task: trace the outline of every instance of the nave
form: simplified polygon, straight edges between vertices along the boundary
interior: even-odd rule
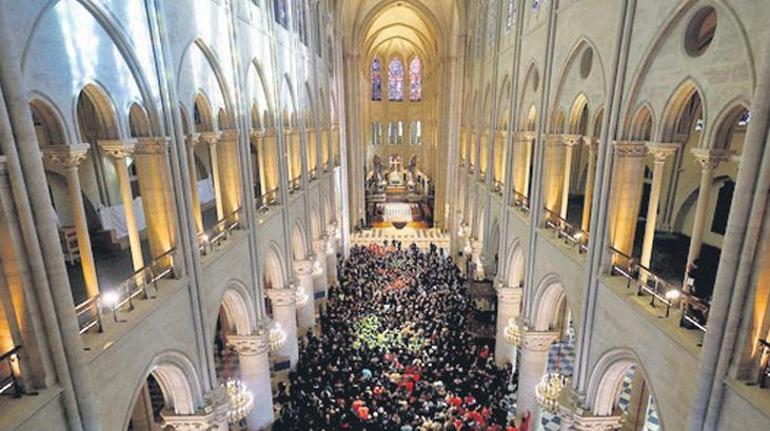
[[[495,430],[512,429],[509,414],[512,387],[511,368],[497,368],[489,345],[476,343],[468,329],[471,308],[465,281],[451,259],[434,247],[423,253],[414,244],[407,249],[394,242],[384,247],[376,244],[352,247],[349,258],[340,268],[340,284],[332,290],[328,308],[321,318],[321,335],[310,334],[301,354],[297,371],[291,373],[289,385],[280,385],[277,397],[282,409],[273,430]]]

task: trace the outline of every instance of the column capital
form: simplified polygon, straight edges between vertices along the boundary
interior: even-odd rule
[[[599,138],[594,137],[590,137],[584,136],[583,139],[583,143],[589,150],[592,154],[595,153],[598,148],[600,142]]]
[[[190,134],[185,136],[185,143],[190,149],[194,148],[196,144],[200,141],[201,135],[200,137],[200,133],[192,133]]]
[[[536,133],[532,131],[518,131],[520,132],[515,132],[513,138],[515,142],[530,142],[535,139],[536,135]]]
[[[203,396],[205,405],[194,414],[190,415],[181,415],[161,413],[164,428],[169,426],[178,431],[192,431],[219,430],[220,426],[227,423],[227,413],[230,403],[224,388],[220,387]]]
[[[274,305],[292,305],[296,303],[295,288],[272,288],[265,290],[266,294],[271,300]]]
[[[615,156],[619,158],[640,158],[646,156],[647,148],[645,142],[639,141],[615,141],[613,145]]]
[[[327,249],[328,243],[328,237],[325,237],[314,240],[312,243],[312,248],[314,252],[314,253],[319,254],[325,253]]]
[[[225,129],[220,132],[220,140],[223,142],[230,142],[237,141],[239,134],[240,133],[238,129]]]
[[[542,332],[529,329],[530,330],[523,331],[521,335],[521,342],[520,346],[525,350],[543,352],[548,351],[552,343],[558,339],[561,333],[548,331]]]
[[[520,304],[523,296],[523,288],[519,287],[513,287],[504,285],[496,288],[496,292],[499,303],[516,304]]]
[[[167,154],[167,149],[170,141],[170,137],[151,137],[147,138],[138,138],[134,150],[134,154],[151,155],[163,155]]]
[[[545,137],[545,144],[551,146],[560,146],[563,144],[563,140],[565,135],[561,134],[546,134]]]
[[[216,145],[220,140],[221,136],[221,132],[209,131],[199,133],[200,137],[199,139],[209,145]]]
[[[250,132],[249,136],[252,143],[252,144],[256,144],[258,143],[264,138],[265,134],[265,130],[263,129],[255,129]]]
[[[716,169],[719,164],[724,161],[728,161],[730,157],[730,151],[725,149],[692,148],[691,152],[697,161],[702,165],[703,169]]]
[[[682,145],[678,143],[669,143],[647,142],[646,145],[648,153],[652,154],[656,162],[663,162],[670,156],[676,153],[676,152]]]
[[[619,429],[623,423],[623,415],[611,416],[600,416],[594,415],[578,406],[575,403],[570,390],[564,390],[559,400],[558,415],[562,422],[562,429],[568,429],[576,431],[613,431]]]
[[[44,146],[40,148],[44,164],[48,168],[57,171],[65,170],[69,168],[76,168],[86,157],[91,144],[86,143],[72,145],[60,145]]]
[[[115,140],[99,140],[98,143],[100,149],[113,159],[120,160],[130,156],[134,153],[137,142],[137,139],[119,139]]]
[[[294,269],[297,276],[304,276],[312,274],[313,268],[313,260],[309,259],[304,260],[294,261]]]
[[[235,334],[227,335],[226,340],[227,344],[235,348],[239,355],[250,356],[254,356],[268,352],[269,346],[268,331],[262,331],[247,335],[237,335]]]
[[[583,136],[578,134],[563,134],[562,137],[562,145],[569,147],[574,147],[583,143]]]

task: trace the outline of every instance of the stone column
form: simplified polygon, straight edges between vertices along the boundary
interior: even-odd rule
[[[590,231],[591,208],[593,196],[595,177],[597,150],[599,140],[595,138],[584,138],[584,142],[589,149],[587,172],[584,195],[584,201],[582,217],[581,229],[586,232]]]
[[[574,148],[582,143],[583,138],[579,135],[564,135],[563,144],[565,146],[564,165],[562,190],[561,194],[560,217],[565,220],[567,219],[567,215],[569,199],[570,186],[570,182],[572,174],[572,165]]]
[[[505,339],[505,329],[511,320],[517,318],[520,313],[521,303],[524,290],[520,287],[501,286],[496,289],[497,297],[497,310],[496,325],[495,348],[495,361],[498,367],[504,367],[515,360],[515,347],[511,345],[509,341]]]
[[[612,416],[600,416],[594,415],[584,409],[573,406],[560,405],[557,413],[561,421],[559,431],[613,431],[621,429],[624,418],[622,415]]]
[[[297,326],[297,315],[295,290],[290,288],[276,289],[266,289],[266,294],[271,300],[274,320],[282,327],[287,336],[287,340],[286,345],[275,353],[277,361],[288,360],[292,371],[296,366],[298,359]]]
[[[327,227],[328,245],[327,243],[326,256],[327,262],[326,266],[327,272],[327,279],[330,285],[337,285],[337,255],[336,251],[337,247],[337,235],[336,237],[337,230],[335,224],[329,224]]]
[[[155,425],[150,397],[147,384],[144,384],[141,389],[135,401],[131,416],[131,422],[134,431],[154,431]]]
[[[235,348],[238,353],[241,380],[251,392],[254,398],[254,408],[247,418],[247,430],[252,431],[266,429],[274,420],[270,371],[268,352],[268,346],[267,331],[250,335],[227,335],[227,343]]]
[[[313,275],[314,285],[314,292],[320,296],[319,292],[323,292],[322,299],[327,297],[329,283],[328,282],[328,271],[327,266],[328,262],[327,258],[328,238],[324,237],[313,241],[312,246],[316,261],[315,265],[317,268],[317,274],[315,270]]]
[[[192,205],[193,214],[196,226],[196,233],[201,234],[203,231],[202,215],[197,184],[198,180],[197,175],[197,166],[195,162],[195,146],[199,138],[199,134],[194,134],[186,137],[185,141],[187,145],[187,155],[191,187]]]
[[[263,160],[263,166],[265,169],[264,178],[265,176],[265,187],[267,193],[276,190],[275,194],[276,200],[280,194],[277,192],[280,182],[280,163],[283,163],[282,159],[278,154],[278,143],[276,133],[276,129],[272,128],[265,131],[262,142],[263,144],[262,149],[263,153],[261,157]]]
[[[217,155],[219,167],[219,176],[221,180],[220,192],[222,199],[222,210],[224,215],[231,222],[238,219],[238,215],[234,213],[240,209],[242,200],[242,187],[240,161],[238,146],[239,131],[235,129],[229,129],[221,132],[221,136]]]
[[[532,414],[532,424],[537,423],[537,406],[535,396],[535,389],[541,380],[547,369],[548,358],[548,354],[551,344],[559,338],[559,332],[538,332],[530,330],[522,333],[519,349],[519,356],[520,360],[519,369],[519,376],[517,400],[517,413],[520,415],[529,412]]]
[[[625,141],[614,143],[614,160],[612,184],[612,191],[610,205],[610,243],[612,247],[627,255],[631,256],[643,185],[646,149],[645,143],[639,142],[632,142]]]
[[[131,186],[126,163],[128,158],[133,154],[136,140],[111,140],[107,141],[99,141],[100,148],[108,154],[113,160],[118,179],[120,192],[126,220],[126,226],[134,272],[144,267],[144,263],[141,242],[135,216]],[[142,280],[137,280],[138,284]]]
[[[264,164],[265,163],[264,146],[264,136],[265,134],[263,130],[256,130],[251,133],[251,142],[255,149],[257,156],[257,164],[260,186],[260,190],[259,203],[263,205],[267,203],[261,201],[262,197],[268,192]]]
[[[328,127],[321,127],[320,131],[321,141],[321,159],[325,170],[329,170],[331,163],[330,164],[329,137],[330,131]]]
[[[553,212],[559,214],[559,208],[562,202],[561,198],[563,183],[562,178],[564,167],[561,148],[564,144],[564,135],[557,134],[546,136],[544,151],[544,176],[542,180],[542,201],[544,207]]]
[[[219,169],[218,153],[217,146],[220,140],[220,133],[216,132],[201,132],[201,139],[205,142],[209,149],[210,159],[211,175],[213,182],[215,197],[217,220],[222,220],[224,216],[224,209],[222,199],[222,187]]]
[[[647,143],[648,152],[652,154],[654,158],[653,165],[652,182],[646,219],[640,264],[649,269],[651,260],[659,204],[666,159],[671,155],[675,154],[679,147],[679,144],[671,143]]]
[[[307,330],[311,330],[315,325],[314,287],[313,280],[313,259],[294,261],[295,276],[298,282],[298,287],[308,298],[305,304],[297,309],[297,320],[300,333],[304,334]]]
[[[700,255],[705,227],[706,219],[710,201],[710,196],[713,180],[713,173],[721,162],[728,160],[729,156],[729,150],[694,148],[692,152],[696,160],[702,165],[700,188],[699,186],[698,196],[688,256],[688,266]]]
[[[524,167],[523,165],[524,173],[523,189],[520,193],[524,195],[528,199],[530,199],[530,191],[529,193],[531,178],[532,156],[533,145],[535,138],[534,132],[527,132],[526,138],[524,142]]]
[[[471,241],[472,257],[473,261],[475,265],[475,280],[484,280],[486,276],[484,262],[482,254],[483,250],[483,242],[477,239]]]
[[[85,158],[91,145],[84,143],[76,145],[63,145],[42,147],[43,160],[47,169],[64,174],[66,180],[73,220],[75,226],[82,270],[87,294],[89,298],[99,295],[99,289],[87,221],[85,213],[78,167]]]
[[[196,410],[195,414],[181,414],[174,412],[162,412],[163,427],[170,427],[177,431],[229,431],[229,425],[227,421],[227,412],[230,406],[228,397],[223,387],[219,387],[204,396],[204,406]]]
[[[134,151],[134,160],[137,167],[139,186],[141,193],[146,223],[147,238],[149,243],[150,254],[154,259],[176,246],[176,214],[173,203],[169,170],[168,151],[168,138],[163,138],[139,138]],[[170,260],[162,264],[171,264]]]

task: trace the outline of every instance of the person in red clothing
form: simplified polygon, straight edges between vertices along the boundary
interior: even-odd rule
[[[530,411],[527,411],[523,418],[521,423],[519,427],[519,431],[529,431],[530,427],[531,415]]]

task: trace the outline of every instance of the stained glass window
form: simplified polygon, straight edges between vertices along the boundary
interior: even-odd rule
[[[415,56],[411,61],[409,70],[410,74],[410,101],[420,101],[422,92],[422,79],[421,62],[419,58]]]
[[[382,68],[380,60],[377,58],[372,59],[371,72],[371,100],[376,101],[381,101],[381,84],[382,86],[381,77],[381,70]]]
[[[388,68],[389,88],[389,100],[394,101],[402,101],[404,97],[404,67],[402,62],[397,56],[390,61]]]

